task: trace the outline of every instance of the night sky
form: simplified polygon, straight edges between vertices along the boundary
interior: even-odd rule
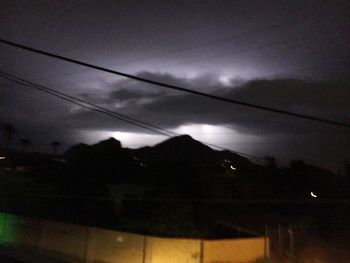
[[[349,83],[350,61],[350,5],[348,1],[131,1],[4,1],[0,1],[0,37],[9,40],[102,66],[164,82],[211,93],[221,96],[272,107],[350,123],[350,88]],[[228,104],[145,84],[20,50],[0,44],[0,70],[57,90],[71,94],[135,118],[181,133],[187,133],[200,140],[238,151],[259,156],[274,155],[283,165],[291,159],[301,158],[314,164],[335,170],[342,167],[344,159],[350,159],[350,129],[312,122]],[[31,139],[34,149],[47,150],[51,141],[57,140],[66,146],[80,142],[92,143],[113,136],[125,146],[134,148],[163,141],[165,137],[67,103],[34,90],[0,79],[0,123],[11,122],[16,126],[18,133],[14,145],[21,138]]]

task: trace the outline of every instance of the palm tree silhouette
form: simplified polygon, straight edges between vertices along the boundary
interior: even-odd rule
[[[52,154],[56,154],[57,148],[62,145],[61,144],[59,141],[54,141],[50,144],[52,148]]]

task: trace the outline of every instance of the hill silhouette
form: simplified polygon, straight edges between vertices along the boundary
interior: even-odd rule
[[[246,166],[253,165],[248,159],[227,150],[225,151],[219,151],[215,150],[204,144],[194,139],[188,135],[181,135],[179,136],[173,137],[156,145],[152,147],[146,147],[135,150],[135,153],[142,159],[148,162],[155,163],[159,162],[184,163],[190,163],[194,165],[199,164],[212,164],[224,159],[229,159],[240,165]]]
[[[230,164],[233,164],[241,170],[236,174],[243,174],[253,170],[256,165],[252,163],[247,159],[229,151],[217,151],[187,135],[181,135],[166,140],[152,147],[145,147],[137,149],[133,149],[123,148],[120,142],[114,138],[110,138],[93,145],[79,144],[71,147],[65,152],[64,157],[67,160],[70,167],[70,174],[67,180],[85,183],[120,184],[139,184],[157,189],[161,197],[170,193],[175,196],[184,197],[199,197],[203,195],[203,189],[204,177],[211,177],[219,174],[226,175],[228,172]]]

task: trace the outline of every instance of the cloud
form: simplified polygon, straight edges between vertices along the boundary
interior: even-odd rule
[[[120,89],[111,93],[111,97],[117,100],[122,100],[138,99],[143,98],[151,95],[146,93],[145,93],[141,91],[133,91],[126,89]]]
[[[167,93],[165,92],[155,92],[157,93],[151,92],[146,92],[142,90],[132,90],[125,88],[121,88],[123,89],[119,89],[110,93],[110,98],[116,100],[121,101],[136,100],[144,98],[154,98],[165,95]]]
[[[151,87],[147,84],[140,84],[138,87],[136,82],[132,80],[125,80],[112,84],[110,90],[99,102],[110,109],[134,118],[155,124],[165,128],[174,128],[187,123],[201,123],[228,126],[245,133],[254,134],[274,134],[278,133],[287,134],[319,133],[333,131],[337,128],[328,125],[273,113],[258,110],[201,97],[194,95],[162,90],[158,87]],[[350,118],[350,88],[348,82],[335,82],[289,79],[255,80],[247,82],[239,86],[229,87],[213,76],[200,77],[192,79],[179,79],[169,74],[145,73],[141,75],[158,81],[171,80],[171,83],[181,86],[209,92],[219,96],[270,107],[339,121],[347,122]],[[66,115],[68,123],[74,127],[104,129],[122,128],[134,130],[130,125],[125,125],[108,117],[103,117],[99,114],[83,110]]]
[[[254,134],[268,134],[280,133],[285,134],[322,132],[330,129],[333,133],[334,127],[291,117],[262,111],[197,96],[164,89],[132,80],[123,80],[111,83],[104,90],[81,94],[82,98],[133,118],[159,125],[165,128],[175,128],[186,123],[199,123],[229,126],[243,133]],[[339,121],[348,122],[350,118],[350,91],[349,82],[343,81],[322,81],[287,79],[264,79],[248,81],[237,86],[228,86],[220,81],[216,75],[204,75],[193,78],[178,78],[170,74],[142,72],[140,76],[167,83],[211,93],[219,96],[261,105]],[[16,122],[25,124],[28,129],[32,126],[43,126],[57,130],[62,129],[87,129],[106,130],[117,129],[139,131],[139,128],[134,128],[130,125],[95,112],[73,106],[26,88],[12,87],[1,87],[2,112],[0,117],[7,120],[12,119]],[[4,85],[9,85],[5,81]]]
[[[191,123],[218,125],[229,127],[241,133],[248,134],[269,135],[283,134],[287,135],[325,133],[343,133],[344,129],[278,114],[271,113],[188,94],[161,88],[131,80],[121,80],[109,84],[107,88],[94,92],[86,92],[80,96],[87,100],[136,119],[170,129]],[[195,78],[178,78],[170,74],[142,72],[140,76],[167,83],[211,93],[219,96],[261,105],[344,122],[350,122],[350,91],[349,82],[343,81],[321,81],[290,79],[262,79],[247,81],[240,85],[230,86],[221,82],[219,77],[214,75],[202,75]],[[142,129],[104,115],[75,106],[70,105],[27,88],[23,90],[11,87],[1,88],[1,97],[7,99],[2,101],[0,118],[7,121],[12,121],[24,126],[23,130],[34,129],[45,129],[54,131],[95,130],[114,130],[138,132],[143,131]]]
[[[305,158],[314,155],[314,159],[320,160],[325,163],[331,159],[341,160],[350,153],[349,136],[348,129],[295,118],[248,108],[175,91],[171,91],[130,80],[123,80],[111,83],[102,90],[83,93],[80,97],[86,100],[100,105],[124,115],[168,129],[175,129],[196,124],[204,124],[231,129],[234,133],[247,138],[251,135],[255,138],[259,137],[259,142],[242,141],[239,150],[250,152],[252,146],[262,155],[269,154],[287,158]],[[147,73],[143,72],[143,76],[160,81],[168,80],[177,85],[207,92],[224,97],[295,112],[346,122],[350,120],[350,89],[348,81],[321,81],[290,79],[261,79],[249,81],[233,86],[221,82],[219,77],[212,75],[199,76],[193,79],[179,78],[169,74]],[[0,90],[0,122],[12,122],[18,130],[18,137],[31,139],[35,143],[43,143],[45,150],[51,140],[59,140],[68,145],[83,140],[82,135],[95,132],[121,132],[133,134],[151,132],[105,115],[62,102],[56,98],[3,81]],[[234,138],[228,134],[217,134],[223,142],[232,143]],[[232,149],[238,149],[236,144]]]
[[[153,97],[148,96],[150,92],[154,92],[152,87],[143,86],[140,93],[142,96],[134,97],[131,103],[119,108],[115,106],[114,89],[105,95],[106,101],[111,102],[107,106],[125,115],[169,129],[173,129],[190,124],[205,124],[232,129],[232,133],[243,135],[247,138],[251,135],[260,140],[249,142],[246,138],[240,142],[229,134],[216,134],[221,137],[219,140],[229,143],[221,145],[236,150],[263,155],[276,155],[278,159],[288,160],[302,158],[317,165],[326,166],[336,169],[343,159],[350,154],[349,129],[258,110],[173,91],[160,93]],[[196,79],[176,79],[172,76],[174,82],[181,86],[212,93],[219,96],[261,105],[344,122],[350,122],[350,91],[349,82],[343,81],[324,81],[302,80],[289,78],[285,79],[261,79],[249,81],[237,86],[228,86],[213,77],[207,82]],[[83,129],[113,131],[145,132],[145,130],[88,111],[84,111],[70,116],[72,123]],[[123,90],[133,91],[135,83],[123,81]],[[163,80],[164,76],[153,73],[148,75],[152,80]],[[203,83],[197,86],[192,83]]]

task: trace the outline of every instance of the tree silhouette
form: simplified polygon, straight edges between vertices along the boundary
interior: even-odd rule
[[[5,146],[6,148],[9,147],[10,142],[12,139],[14,135],[17,131],[13,124],[9,123],[6,123],[2,125],[3,135],[4,133]]]
[[[30,147],[31,141],[27,139],[22,139],[20,140],[21,146],[21,151],[24,151],[29,145]]]
[[[56,154],[57,150],[58,147],[62,145],[61,144],[59,141],[54,141],[50,144],[52,148],[52,154]]]

